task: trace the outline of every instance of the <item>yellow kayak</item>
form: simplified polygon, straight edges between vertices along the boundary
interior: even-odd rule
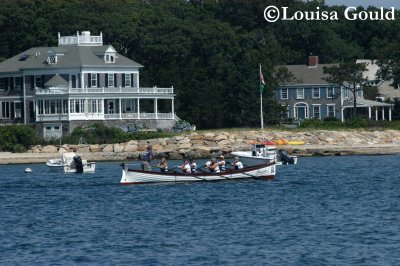
[[[291,145],[304,145],[305,143],[305,141],[299,140],[288,140],[288,143],[286,144]]]

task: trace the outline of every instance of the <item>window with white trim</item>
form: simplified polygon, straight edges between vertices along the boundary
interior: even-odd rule
[[[22,77],[15,77],[14,80],[14,89],[16,90],[20,90],[22,87]]]
[[[35,87],[39,88],[43,88],[42,79],[42,77],[37,75],[35,75]]]
[[[313,88],[312,91],[312,98],[317,99],[321,98],[320,97],[320,88]]]
[[[97,74],[95,73],[91,73],[90,76],[91,76],[91,80],[90,81],[91,87],[97,87]]]
[[[361,88],[359,87],[361,86],[357,86],[356,97],[358,98],[362,98],[363,92]]]
[[[282,88],[281,91],[281,99],[288,99],[288,88]]]
[[[327,117],[335,117],[335,105],[327,105]]]
[[[131,74],[129,73],[125,73],[125,81],[124,81],[125,83],[125,87],[131,87]]]
[[[297,99],[304,99],[304,88],[297,88],[296,93],[297,91]]]
[[[6,88],[6,78],[0,78],[0,90],[5,90]]]
[[[11,102],[1,102],[1,118],[11,118]]]
[[[70,113],[84,113],[84,99],[71,99],[70,102]]]
[[[115,54],[105,54],[104,59],[105,62],[108,63],[114,63],[115,61]]]
[[[108,73],[108,87],[113,87],[115,86],[114,81],[114,74],[112,73]]]
[[[327,98],[334,98],[334,88],[332,87],[328,87],[327,90]]]
[[[321,106],[319,105],[314,105],[312,106],[313,114],[313,118],[317,119],[321,119]]]

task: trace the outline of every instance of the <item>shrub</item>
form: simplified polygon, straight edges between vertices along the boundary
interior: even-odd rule
[[[0,151],[22,152],[27,150],[34,144],[38,143],[38,138],[37,138],[35,129],[31,126],[25,125],[9,125],[5,126],[0,126]]]
[[[179,120],[181,121],[176,122],[172,129],[174,132],[178,132],[189,131],[193,128],[192,127],[190,123],[184,120]]]

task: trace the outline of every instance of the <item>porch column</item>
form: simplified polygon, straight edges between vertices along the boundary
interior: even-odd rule
[[[341,108],[341,122],[344,122],[344,108]]]
[[[382,107],[382,120],[385,120],[385,114],[384,107]]]
[[[154,111],[156,119],[158,119],[158,100],[156,97],[154,100]]]
[[[120,121],[122,118],[122,101],[120,97],[119,99],[119,115]]]
[[[378,107],[376,107],[375,110],[375,115],[376,119],[374,120],[378,121]]]
[[[371,110],[372,112],[371,107],[372,106],[368,107],[369,115],[369,119],[371,119]]]
[[[172,119],[175,119],[175,115],[174,104],[174,99],[172,99]]]
[[[137,98],[137,114],[139,120],[140,118],[140,98]]]
[[[84,89],[84,83],[85,85],[84,78],[84,74],[82,71],[81,76],[81,88]]]
[[[392,121],[392,116],[391,105],[389,108],[389,121]]]
[[[24,120],[24,124],[27,124],[27,119],[26,114],[27,114],[26,110],[29,109],[29,105],[27,109],[26,102],[26,97],[25,80],[25,75],[23,75],[22,80],[23,96],[23,112]]]
[[[38,101],[34,101],[35,105],[35,114],[36,112],[35,116],[35,120],[38,121],[39,110],[38,105]]]

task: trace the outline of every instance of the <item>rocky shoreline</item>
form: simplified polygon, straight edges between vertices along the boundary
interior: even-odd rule
[[[181,159],[185,157],[200,158],[206,158],[223,154],[228,157],[232,150],[251,150],[254,142],[265,140],[277,140],[281,139],[302,141],[305,145],[282,145],[278,147],[287,150],[291,155],[306,156],[328,156],[351,155],[400,154],[400,131],[395,130],[375,131],[330,131],[326,130],[304,131],[270,131],[254,130],[252,131],[231,131],[195,132],[175,137],[144,140],[132,140],[125,143],[93,145],[84,144],[76,145],[70,145],[66,144],[59,146],[50,145],[46,146],[35,146],[25,153],[0,152],[0,164],[29,163],[41,163],[53,158],[58,158],[61,153],[75,150],[80,155],[89,161],[117,161],[136,160],[146,149],[150,143],[158,156],[166,156],[170,159]]]

